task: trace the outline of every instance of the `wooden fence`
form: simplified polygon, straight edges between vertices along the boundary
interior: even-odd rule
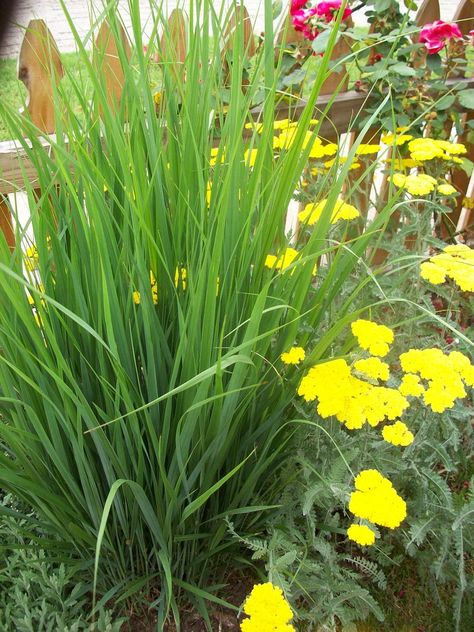
[[[23,81],[29,93],[27,113],[33,123],[45,134],[53,134],[55,129],[53,94],[55,85],[60,81],[64,73],[61,57],[53,37],[43,20],[32,20],[27,28],[19,56],[19,79]],[[322,119],[319,136],[332,140],[347,133],[355,118],[363,113],[368,104],[366,95],[348,90],[342,73],[333,73],[324,84],[316,106],[315,117]],[[37,180],[36,170],[19,143],[12,141],[0,143],[0,226],[10,247],[14,248],[15,238],[10,206],[6,196],[24,189],[25,176],[34,187]],[[109,24],[105,21],[101,26],[94,44],[93,61],[99,75],[104,78],[110,108],[115,108],[120,101],[124,85],[124,74],[116,42]],[[183,63],[186,57],[186,19],[182,11],[175,9],[170,15],[167,28],[161,39],[159,63],[166,61],[174,66],[175,81],[183,81]],[[474,219],[473,200],[473,181],[462,170],[457,170],[449,176],[459,193],[457,207],[452,218],[458,232],[471,228]],[[245,54],[251,56],[255,54],[255,40],[247,10],[242,5],[236,11],[227,28],[222,49],[222,61],[225,72],[231,73],[227,60],[229,51],[235,46],[235,34],[237,26],[243,21]],[[465,36],[474,28],[474,0],[461,0],[454,18]],[[424,0],[418,12],[417,23],[421,25],[440,19],[439,0]],[[291,28],[282,30],[275,41],[276,55],[281,47],[289,43],[301,41],[301,35]],[[457,137],[457,141],[465,143],[468,148],[467,158],[474,162],[474,144],[469,142],[467,121],[472,120],[474,112],[470,110],[463,113],[466,131]],[[334,57],[339,58],[351,51],[343,37],[334,52]],[[321,117],[341,81],[346,89],[339,93],[330,107],[330,116]],[[130,59],[131,49],[127,33],[122,29],[120,35],[127,58]],[[296,120],[306,104],[301,99],[297,106],[292,106],[291,117]],[[289,110],[282,106],[276,114],[277,118],[286,118]],[[380,130],[370,133],[370,142],[376,142],[380,137]],[[364,186],[368,196],[372,183],[365,182]],[[349,145],[354,139],[354,133],[347,138]],[[258,107],[253,114],[257,118],[259,113]],[[43,143],[48,146],[46,138]]]

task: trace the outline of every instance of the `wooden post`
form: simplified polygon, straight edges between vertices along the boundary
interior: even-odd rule
[[[105,82],[105,90],[109,109],[113,112],[119,109],[125,82],[125,77],[119,53],[119,48],[114,34],[107,20],[104,20],[99,30],[93,51],[93,62],[97,70],[98,76],[102,77]],[[119,24],[119,33],[121,41],[127,60],[130,60],[131,54],[130,42],[123,26]],[[102,104],[99,109],[101,116],[104,114]]]

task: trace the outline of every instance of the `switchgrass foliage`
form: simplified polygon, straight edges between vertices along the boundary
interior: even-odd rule
[[[266,254],[279,252],[289,244],[284,229],[286,211],[308,156],[303,142],[328,65],[337,28],[333,31],[291,148],[275,157],[272,149],[273,121],[278,101],[270,1],[265,1],[266,35],[245,90],[240,86],[244,60],[241,28],[231,56],[231,81],[225,92],[229,107],[224,117],[221,99],[224,78],[218,45],[230,16],[208,0],[189,2],[188,50],[184,66],[178,72],[170,45],[161,68],[164,96],[158,117],[148,78],[149,54],[143,53],[138,1],[130,0],[134,44],[133,64],[128,64],[122,45],[119,52],[125,75],[125,88],[119,108],[108,107],[104,81],[78,37],[79,54],[93,95],[90,103],[81,82],[70,75],[68,94],[57,88],[57,132],[50,151],[44,148],[32,124],[2,106],[2,112],[12,137],[29,136],[21,143],[38,172],[38,191],[25,181],[32,215],[27,230],[37,248],[37,271],[25,269],[20,244],[11,254],[2,239],[0,246],[0,485],[31,505],[46,524],[80,560],[95,561],[94,594],[120,602],[154,582],[161,586],[158,601],[159,625],[171,614],[179,622],[178,596],[184,592],[203,612],[205,600],[218,601],[219,567],[234,560],[236,544],[227,534],[226,516],[239,532],[247,532],[267,518],[279,493],[278,473],[286,455],[293,430],[284,417],[294,395],[297,377],[290,372],[283,380],[277,357],[297,340],[304,346],[312,336],[311,363],[328,356],[331,343],[352,318],[350,296],[336,315],[330,307],[393,210],[391,200],[366,230],[343,247],[332,238],[330,217],[351,161],[338,171],[324,214],[310,236],[296,244],[301,256],[286,272],[265,268]],[[244,141],[242,133],[255,92],[264,92],[263,133]],[[109,2],[103,14],[118,37],[119,21],[116,2]],[[155,33],[166,28],[163,7],[154,4]],[[258,156],[252,169],[243,162],[244,149],[259,146]],[[218,127],[220,142],[216,166],[210,167],[210,154]],[[323,253],[327,255],[319,276],[313,278],[313,267]],[[18,244],[26,242],[25,230],[17,228]],[[156,281],[157,299],[150,286],[150,271]],[[211,205],[206,204],[208,182],[212,183]],[[330,313],[332,321],[324,330],[320,326]],[[140,292],[140,304],[135,303],[133,293]]]

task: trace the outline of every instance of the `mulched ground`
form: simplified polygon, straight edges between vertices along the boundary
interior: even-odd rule
[[[240,632],[240,620],[236,612],[209,604],[209,610],[212,628],[212,632]],[[229,578],[228,588],[219,596],[235,606],[240,607],[251,590],[254,583],[253,578],[237,576]],[[123,612],[124,616],[128,616],[129,620],[122,628],[122,632],[156,632],[156,614],[152,611],[145,609],[135,613]],[[182,611],[181,632],[208,632],[205,622],[199,614],[191,609]],[[163,632],[176,632],[175,624],[171,623],[165,627]]]

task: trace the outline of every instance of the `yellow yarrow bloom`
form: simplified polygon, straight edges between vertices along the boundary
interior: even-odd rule
[[[451,143],[450,141],[427,138],[418,138],[411,141],[408,146],[411,158],[417,161],[422,162],[429,161],[435,159],[450,160],[456,162],[460,160],[457,155],[466,153],[467,149],[463,144],[457,143]]]
[[[340,220],[351,220],[360,216],[359,211],[353,206],[345,202],[340,198],[336,200],[331,216],[331,224],[335,224]],[[298,214],[298,217],[300,221],[310,226],[315,224],[319,219],[323,213],[328,200],[325,199],[316,204],[312,203],[306,205],[303,211]]]
[[[459,287],[463,291],[470,292],[474,291],[474,250],[468,246],[463,244],[453,244],[445,247],[441,253],[433,257],[427,262],[421,264],[420,269],[421,277],[434,284],[440,284],[445,282],[447,278],[452,279]]]
[[[367,155],[377,153],[381,150],[381,145],[377,144],[360,144],[357,148],[355,153],[357,154],[355,155]]]
[[[347,162],[348,158],[344,156],[339,156],[337,157],[325,162],[324,167],[329,171],[336,163],[338,167],[341,167]],[[353,170],[360,168],[361,164],[357,161],[353,161],[348,169]]]
[[[292,347],[289,351],[282,353],[280,357],[283,363],[290,365],[295,365],[301,363],[305,358],[305,350],[301,347]]]
[[[425,404],[435,412],[442,412],[453,407],[456,400],[466,396],[465,386],[474,387],[474,367],[467,356],[457,351],[446,353],[436,348],[423,349],[425,350],[412,349],[400,355],[400,361],[402,369],[405,373],[417,375],[426,382],[426,386],[420,394]]]
[[[249,149],[244,152],[244,160],[245,164],[249,167],[253,167],[255,164],[257,157],[258,153],[258,149],[254,148],[253,149]]]
[[[220,164],[224,163],[226,159],[225,153],[225,147],[222,151],[220,147],[212,147],[211,150],[210,156],[210,160],[209,162],[210,166],[214,166],[217,164],[217,160],[220,152]]]
[[[455,187],[448,183],[445,183],[438,185],[437,190],[441,195],[446,196],[450,196],[456,193],[457,191]]]
[[[281,256],[267,255],[265,262],[265,266],[271,269],[275,268],[283,271],[291,265],[297,257],[299,255],[298,251],[290,247],[288,247]]]
[[[376,357],[371,357],[366,359],[361,359],[355,362],[354,367],[358,371],[367,377],[375,380],[379,379],[385,381],[389,379],[389,365],[382,361]]]
[[[347,531],[348,538],[362,546],[372,546],[375,542],[375,535],[374,531],[367,526],[363,525],[352,524]]]
[[[369,521],[378,525],[393,529],[399,527],[401,523],[406,517],[407,514],[405,501],[401,498],[393,487],[391,481],[382,476],[377,470],[364,470],[355,478],[355,486],[356,490],[351,495],[349,505],[349,510],[358,517]]]
[[[187,289],[186,288],[187,280],[187,269],[183,267],[179,268],[177,267],[175,271],[175,286],[177,289],[180,285],[183,290]]]
[[[344,359],[335,359],[312,367],[302,379],[297,393],[307,401],[318,400],[317,411],[322,418],[334,416],[349,429],[360,429],[366,423],[374,427],[384,420],[396,420],[409,405],[405,397],[396,389],[381,386],[377,386],[353,376],[350,368]]]
[[[363,319],[358,319],[351,324],[351,328],[352,332],[357,339],[360,346],[374,356],[383,357],[387,355],[389,351],[389,345],[393,344],[394,336],[393,331],[388,327]]]
[[[382,431],[382,435],[385,441],[397,446],[401,446],[405,447],[413,443],[414,439],[414,435],[407,427],[403,422],[397,421],[396,423],[388,426],[385,426]]]
[[[292,611],[280,588],[275,586],[269,582],[255,585],[252,590],[244,605],[243,610],[249,617],[241,622],[241,632],[295,632],[295,628],[289,623],[293,617]]]
[[[402,128],[398,128],[396,133],[386,133],[381,136],[381,142],[386,145],[392,146],[393,145],[400,146],[413,139],[413,135],[402,133]],[[406,131],[407,128],[403,128],[403,131]]]
[[[399,188],[405,188],[411,195],[424,196],[434,191],[437,183],[437,180],[426,174],[412,175],[408,175],[397,173],[389,177],[389,180]]]
[[[402,378],[399,390],[402,395],[406,397],[410,396],[417,397],[421,396],[425,392],[425,388],[421,383],[421,377],[415,374],[407,373]]]

